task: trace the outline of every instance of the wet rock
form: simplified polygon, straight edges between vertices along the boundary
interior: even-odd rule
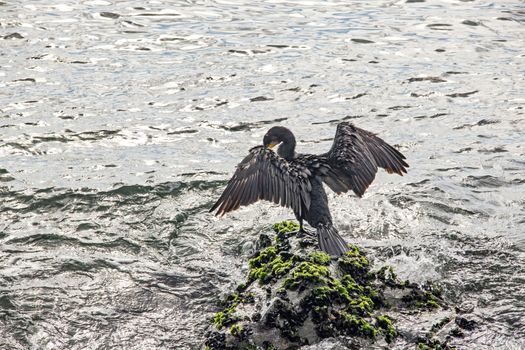
[[[470,320],[465,318],[466,317],[457,317],[455,321],[456,324],[459,328],[471,331],[478,327],[478,323],[474,320]]]
[[[427,346],[432,348],[438,345],[445,349],[453,327],[457,330],[454,311],[449,309],[442,297],[439,287],[431,283],[420,285],[400,280],[389,266],[374,271],[366,255],[355,245],[350,245],[350,250],[339,259],[334,259],[318,250],[316,240],[311,237],[297,237],[298,224],[286,221],[273,226],[277,236],[272,240],[268,235],[262,234],[255,245],[258,250],[249,261],[249,272],[245,283],[241,284],[222,300],[220,309],[213,317],[203,345],[203,349],[289,349],[329,342],[328,348],[337,349],[344,345],[354,348],[370,347],[373,343],[379,346],[388,346],[398,341],[404,344]]]

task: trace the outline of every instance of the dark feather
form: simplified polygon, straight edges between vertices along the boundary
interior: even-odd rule
[[[408,165],[405,161],[404,155],[383,140],[372,133],[357,127],[352,124],[347,122],[343,122],[338,125],[332,148],[329,152],[323,155],[334,170],[326,176],[324,180],[327,185],[336,193],[346,192],[350,190],[354,191],[358,196],[362,196],[368,187],[373,181],[377,172],[377,167],[383,168],[389,173],[396,173],[400,175],[407,172]]]
[[[236,171],[228,183],[223,193],[210,211],[217,210],[216,215],[223,215],[240,207],[251,204],[260,199],[268,200],[286,207],[291,207],[296,213],[302,213],[304,209],[308,210],[310,203],[310,193],[311,187],[310,178],[304,174],[311,174],[304,162],[294,160],[290,162],[282,158],[270,150],[261,146],[257,146],[251,149],[249,153],[237,167]]]

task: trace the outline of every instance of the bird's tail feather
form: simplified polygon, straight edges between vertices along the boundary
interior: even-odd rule
[[[326,225],[321,224],[317,228],[317,233],[319,245],[322,250],[331,256],[338,257],[342,255],[349,250],[348,246],[345,240],[340,236],[338,232],[334,226],[330,224]]]

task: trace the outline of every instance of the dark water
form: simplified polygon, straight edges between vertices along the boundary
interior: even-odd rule
[[[408,175],[401,178],[381,173],[364,198],[329,195],[335,221],[347,239],[365,247],[378,265],[393,264],[401,276],[416,281],[435,280],[441,283],[448,298],[479,326],[452,344],[465,349],[525,349],[525,110],[525,7],[522,1],[270,1],[258,3],[235,1],[65,1],[0,1],[0,335],[0,349],[187,349],[199,343],[218,296],[243,278],[252,241],[273,222],[293,216],[287,211],[262,202],[218,220],[206,212],[249,147],[259,143],[268,127],[282,123],[295,131],[301,152],[326,152],[338,121],[345,119],[378,133],[407,155],[411,167]]]

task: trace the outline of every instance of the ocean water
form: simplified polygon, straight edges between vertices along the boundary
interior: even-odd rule
[[[377,134],[406,154],[411,169],[403,178],[381,172],[361,200],[351,194],[328,194],[335,224],[347,240],[365,248],[377,267],[392,264],[400,276],[418,282],[430,280],[440,283],[448,300],[477,326],[450,343],[461,349],[525,349],[525,44],[525,7],[522,1],[356,1],[276,0],[253,2],[232,0],[172,1],[0,1],[0,334],[0,349],[191,349],[199,346],[219,296],[244,278],[253,241],[276,221],[293,218],[291,211],[262,202],[217,219],[208,212],[239,162],[272,125],[286,125],[297,135],[299,152],[324,153],[330,148],[337,123],[345,119]]]

